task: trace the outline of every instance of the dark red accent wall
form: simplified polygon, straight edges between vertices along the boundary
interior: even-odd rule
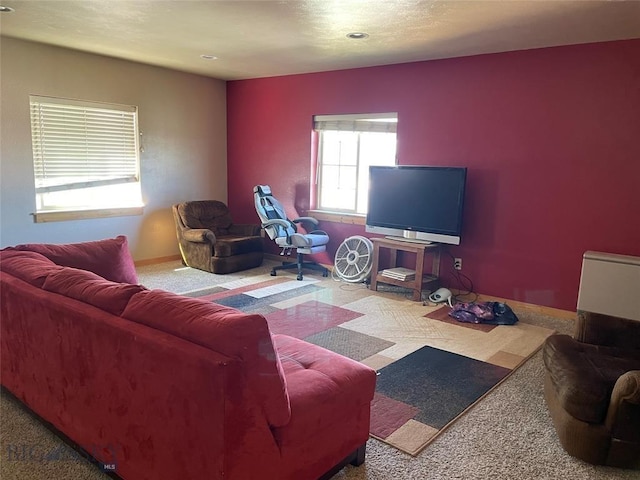
[[[237,220],[256,221],[251,188],[257,184],[269,184],[291,216],[304,214],[309,205],[312,116],[318,114],[398,112],[398,156],[400,164],[468,166],[468,176],[462,245],[447,247],[449,252],[463,259],[463,272],[471,278],[480,293],[575,311],[582,255],[586,249],[640,256],[640,39],[515,52],[378,67],[230,82],[227,87],[229,204]],[[328,254],[318,259],[332,263],[335,250],[347,236],[364,233],[361,227],[325,222],[321,226],[333,237]],[[442,266],[445,271],[451,262],[445,259]]]

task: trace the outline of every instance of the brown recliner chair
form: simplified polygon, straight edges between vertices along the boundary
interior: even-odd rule
[[[183,202],[172,207],[180,251],[185,265],[195,268],[218,274],[230,273],[260,266],[264,257],[264,242],[261,236],[261,226],[257,224],[233,224],[228,207],[222,202],[213,200]]]
[[[606,315],[579,311],[575,336],[553,335],[547,339],[543,348],[543,357],[546,369],[545,398],[561,444],[570,455],[590,463],[627,468],[640,468],[640,322]]]

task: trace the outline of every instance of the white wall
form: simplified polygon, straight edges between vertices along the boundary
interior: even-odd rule
[[[66,243],[101,239],[126,234],[135,260],[151,259],[178,254],[173,220],[170,208],[172,204],[187,200],[202,199],[227,200],[226,135],[226,85],[224,81],[66,49],[1,37],[0,42],[0,133],[0,243],[2,247],[22,243]],[[144,151],[141,155],[141,183],[145,207],[143,215],[34,224],[32,214],[35,209],[35,191],[33,174],[29,114],[29,94],[136,105],[139,109],[139,123]]]

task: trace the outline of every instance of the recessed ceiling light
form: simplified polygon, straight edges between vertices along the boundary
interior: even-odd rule
[[[361,32],[351,32],[353,33],[348,33],[346,36],[351,39],[363,39],[368,37],[369,36],[367,33]]]
[[[14,10],[13,8],[5,6],[0,6],[0,13],[4,13],[13,12]]]
[[[219,58],[213,55],[207,54],[203,54],[199,56],[202,57],[200,58],[207,60],[216,60]]]

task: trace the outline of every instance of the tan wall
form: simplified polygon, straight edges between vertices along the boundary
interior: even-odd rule
[[[170,207],[173,203],[193,199],[227,199],[226,136],[226,86],[224,81],[116,59],[2,37],[0,41],[0,94],[1,165],[0,172],[0,246],[36,242],[59,243],[84,241],[112,237],[121,234],[127,235],[135,260],[143,260],[173,255],[178,253]],[[139,109],[139,128],[142,133],[141,176],[143,198],[145,205],[143,216],[80,220],[34,224],[32,217],[35,205],[29,114],[29,94],[136,105]]]

